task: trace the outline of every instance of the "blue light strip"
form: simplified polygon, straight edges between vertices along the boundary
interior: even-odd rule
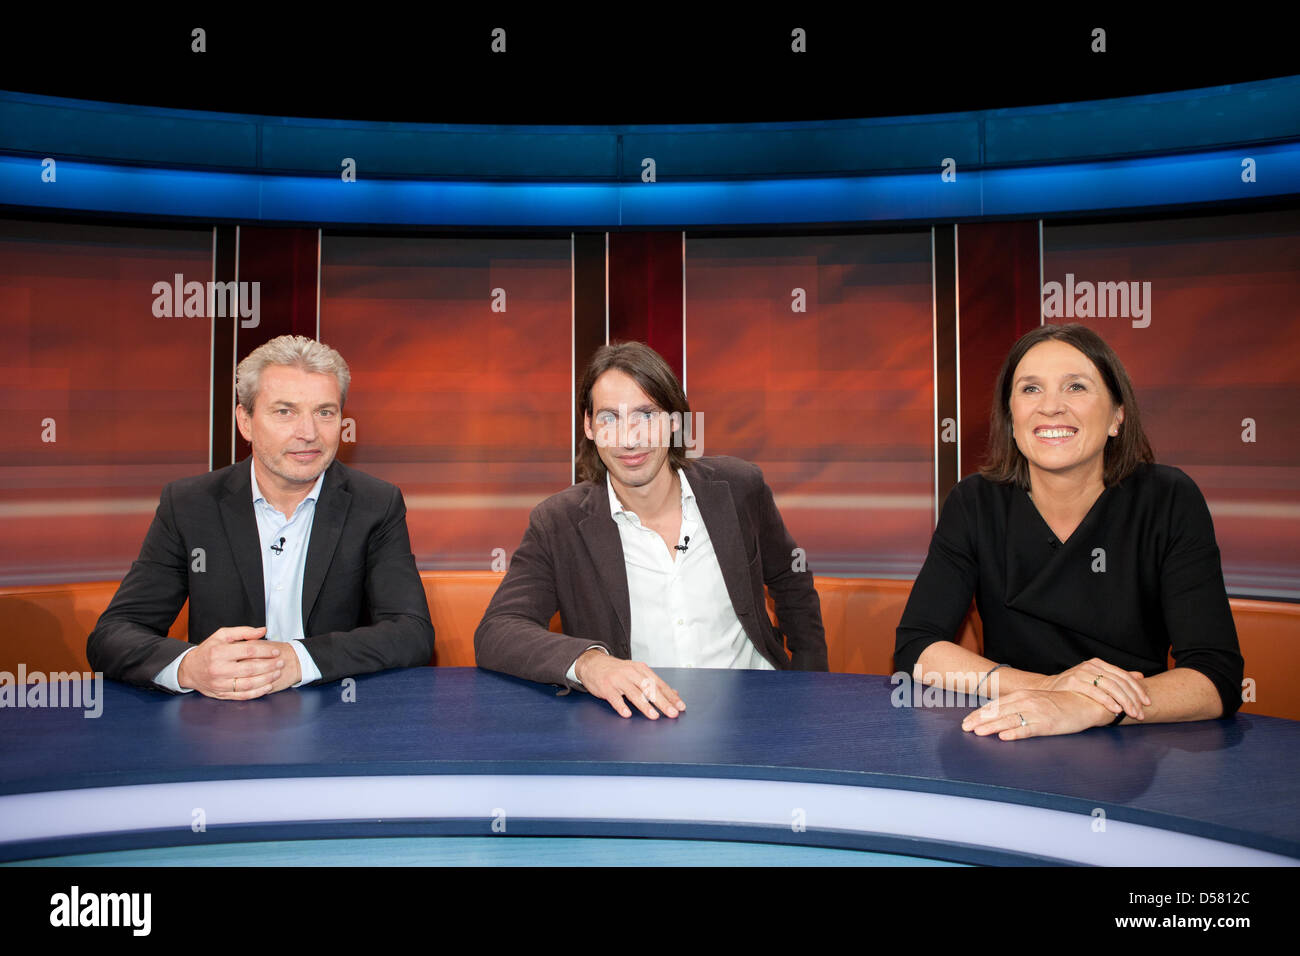
[[[958,171],[954,182],[942,182],[939,171],[850,177],[643,183],[497,183],[377,179],[345,183],[336,178],[184,170],[59,161],[56,182],[44,182],[39,158],[0,154],[0,204],[35,209],[247,222],[427,227],[631,228],[827,224],[927,223],[997,217],[1030,217],[1283,197],[1300,193],[1300,141],[1248,148],[1057,165]],[[1256,162],[1255,183],[1242,182],[1242,160],[1248,156]]]

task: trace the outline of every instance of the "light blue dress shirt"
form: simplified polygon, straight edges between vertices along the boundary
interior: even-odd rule
[[[303,644],[302,595],[307,554],[314,517],[315,505],[323,484],[324,472],[319,476],[308,495],[299,503],[292,516],[287,519],[268,502],[259,490],[254,466],[249,462],[253,502],[261,546],[265,602],[266,640],[288,642],[297,655],[302,679],[293,686],[298,687],[319,679],[322,674]],[[180,687],[178,681],[179,664],[192,647],[173,661],[154,679],[155,683],[174,691],[185,693],[194,689]]]

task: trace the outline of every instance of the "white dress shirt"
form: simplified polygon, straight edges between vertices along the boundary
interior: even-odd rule
[[[678,544],[687,550],[668,550],[658,532],[644,526],[636,513],[623,508],[607,476],[611,515],[619,529],[628,581],[631,618],[631,656],[653,667],[707,667],[775,670],[751,642],[734,610],[713,545],[684,471],[678,468],[682,518]],[[577,683],[574,664],[566,676]]]
[[[261,546],[265,604],[266,640],[290,643],[299,660],[301,680],[293,686],[298,687],[319,679],[322,674],[303,644],[302,597],[306,558],[314,517],[314,508],[323,483],[324,473],[319,476],[308,495],[298,504],[292,516],[287,519],[267,501],[259,489],[254,466],[249,462],[253,502]],[[195,648],[191,646],[154,678],[155,683],[174,691],[186,693],[195,689],[179,687],[178,674],[181,660]]]

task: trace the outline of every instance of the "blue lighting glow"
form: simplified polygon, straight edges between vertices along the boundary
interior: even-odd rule
[[[721,181],[548,183],[441,181],[363,178],[348,184],[334,177],[168,169],[61,160],[55,183],[43,182],[39,158],[0,154],[0,203],[17,207],[204,220],[322,225],[434,227],[632,228],[828,224],[924,223],[998,217],[1022,217],[1175,206],[1282,196],[1294,193],[1300,180],[1300,142],[1250,148],[1017,168],[958,169],[955,181],[943,182],[938,171],[839,177]],[[1242,182],[1242,161],[1247,155],[1256,162],[1256,182]]]

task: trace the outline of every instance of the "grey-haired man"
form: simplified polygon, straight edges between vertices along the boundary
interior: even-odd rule
[[[252,351],[238,366],[236,422],[253,455],[235,465],[167,484],[139,555],[87,641],[90,666],[115,679],[177,693],[193,691],[223,699],[248,699],[288,688],[391,668],[429,664],[435,639],[426,599],[411,550],[400,489],[335,461],[350,373],[340,354],[326,345],[300,336],[281,336]],[[165,636],[188,598],[189,647]]]

